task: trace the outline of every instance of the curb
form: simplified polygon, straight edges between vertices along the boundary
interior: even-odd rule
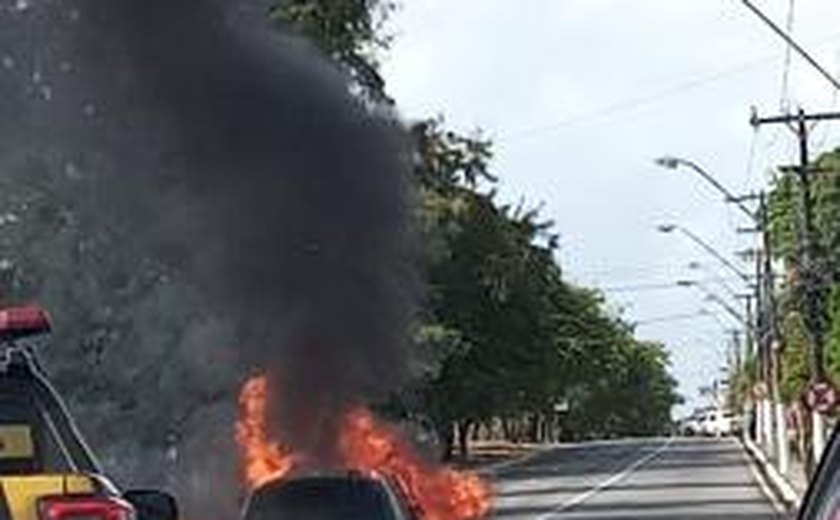
[[[801,503],[802,497],[798,494],[787,480],[769,460],[762,450],[758,448],[752,440],[746,437],[740,439],[746,451],[749,455],[756,463],[762,475],[769,484],[773,492],[789,511],[797,510]]]
[[[531,452],[510,459],[504,460],[478,467],[472,470],[476,474],[487,477],[491,477],[500,471],[516,465],[525,463],[553,448],[559,446],[559,444],[545,444],[538,447]]]

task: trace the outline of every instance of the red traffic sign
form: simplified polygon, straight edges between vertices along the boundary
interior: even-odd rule
[[[831,411],[837,404],[838,395],[833,386],[826,382],[819,382],[811,385],[806,395],[806,404],[810,409],[819,413],[825,414]]]

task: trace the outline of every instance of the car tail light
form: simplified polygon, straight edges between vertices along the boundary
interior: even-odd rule
[[[135,514],[133,507],[123,500],[113,497],[91,496],[65,496],[44,497],[39,502],[39,520],[134,520]]]
[[[29,336],[47,333],[51,329],[49,316],[45,310],[35,305],[31,305],[23,307],[0,309],[0,340],[11,340]]]

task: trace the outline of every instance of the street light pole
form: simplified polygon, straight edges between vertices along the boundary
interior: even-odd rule
[[[711,301],[717,304],[731,316],[735,320],[744,326],[749,331],[752,326],[744,315],[739,312],[726,302],[726,300],[715,293],[703,284],[697,281],[691,280],[679,280],[676,285],[683,287],[692,287],[697,289],[702,293],[706,300]]]
[[[727,203],[733,203],[754,222],[757,216],[742,202],[741,198],[736,196],[724,186],[707,171],[696,163],[686,159],[670,156],[664,156],[654,160],[657,165],[665,168],[675,170],[682,166],[687,167],[698,174],[718,191],[723,194]]]
[[[691,269],[702,270],[708,274],[712,280],[730,296],[734,299],[740,298],[742,296],[729,285],[724,278],[711,269],[698,262],[692,262],[687,266]]]
[[[710,245],[694,233],[682,226],[675,224],[661,224],[657,229],[662,233],[668,234],[673,232],[678,231],[684,235],[705,251],[714,257],[726,267],[734,273],[750,287],[752,287],[752,282],[750,276],[736,266],[729,260]]]
[[[698,174],[724,196],[726,202],[733,203],[755,224],[756,230],[762,233],[762,243],[763,255],[757,259],[755,293],[756,305],[754,335],[756,342],[760,377],[769,384],[764,386],[769,388],[769,403],[764,396],[755,405],[757,416],[756,439],[769,448],[771,453],[776,453],[780,469],[787,472],[789,458],[783,405],[780,398],[781,342],[778,326],[774,293],[774,283],[771,256],[767,206],[764,193],[759,194],[759,207],[757,212],[752,211],[737,197],[708,172],[693,161],[670,156],[656,159],[656,164],[669,169],[676,169],[683,165]],[[731,265],[727,260],[727,268]],[[773,433],[775,423],[775,436]]]

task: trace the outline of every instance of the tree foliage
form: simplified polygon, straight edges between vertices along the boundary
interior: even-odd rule
[[[815,238],[813,249],[817,264],[817,274],[812,280],[817,283],[820,319],[825,329],[826,363],[828,374],[836,383],[840,383],[840,149],[820,155],[812,164],[811,183]],[[792,333],[800,350],[790,354],[793,365],[789,370],[794,374],[807,369],[807,364],[801,367],[798,358],[807,355],[806,345],[801,343],[809,341],[803,319],[806,308],[804,278],[801,268],[802,235],[802,195],[800,182],[795,172],[786,172],[776,176],[770,198],[770,229],[774,256],[783,262],[786,270],[786,282],[782,299],[786,303],[783,307],[783,312],[788,314],[785,323],[796,324]]]
[[[808,354],[811,347],[810,339],[803,319],[800,313],[794,311],[788,313],[782,324],[782,331],[785,347],[782,357],[781,383],[780,387],[782,398],[785,402],[791,403],[801,398],[806,390],[810,377],[810,372],[808,362]]]
[[[738,366],[731,367],[730,378],[730,384],[728,398],[728,402],[730,409],[740,412],[744,412],[748,403],[753,397],[753,392],[756,384],[759,380],[759,368],[756,354],[752,353]]]
[[[376,52],[388,48],[389,38],[383,35],[382,26],[395,6],[393,2],[386,0],[286,0],[276,5],[271,11],[272,18],[282,26],[290,28],[313,42],[328,56],[345,68],[366,97],[375,102],[391,102],[385,92],[385,82],[378,69]]]
[[[489,173],[490,144],[477,137],[462,136],[442,129],[442,121],[427,121],[413,128],[419,154],[417,180],[422,196],[421,220],[426,246],[425,264],[428,286],[422,329],[447,331],[451,343],[439,364],[422,380],[422,411],[445,436],[457,425],[459,432],[476,424],[513,423],[525,428],[524,436],[537,440],[552,432],[573,438],[659,432],[669,422],[671,408],[677,401],[674,381],[667,373],[668,360],[663,346],[635,341],[631,328],[606,312],[599,294],[566,283],[554,258],[557,242],[552,223],[542,221],[537,211],[498,203],[492,188],[496,177]],[[568,413],[557,414],[556,405],[567,404]]]
[[[413,332],[421,370],[402,410],[413,418],[430,422],[445,438],[457,429],[463,434],[477,424],[500,424],[510,437],[544,438],[551,433],[571,438],[660,432],[669,422],[671,407],[678,401],[664,346],[635,340],[632,328],[608,312],[599,293],[566,282],[555,259],[557,240],[551,223],[542,221],[537,210],[500,203],[493,191],[495,178],[490,172],[492,146],[480,134],[464,135],[448,130],[440,118],[415,123],[409,130],[415,145],[418,226],[423,237],[422,260],[426,284],[425,300]],[[217,403],[234,403],[237,378],[221,350],[232,335],[229,324],[209,314],[189,289],[107,223],[87,218],[83,165],[53,163],[46,152],[42,158],[20,158],[32,167],[11,169],[26,173],[25,178],[0,178],[0,289],[5,300],[40,300],[58,318],[56,347],[47,352],[49,367],[77,413],[116,474],[156,483],[167,470],[162,457],[173,437],[184,440],[195,432],[190,420],[197,415],[215,416]],[[276,22],[307,37],[351,76],[349,82],[368,102],[390,104],[375,55],[388,45],[379,26],[393,6],[385,0],[286,0],[270,12]],[[132,453],[136,466],[126,462]]]

